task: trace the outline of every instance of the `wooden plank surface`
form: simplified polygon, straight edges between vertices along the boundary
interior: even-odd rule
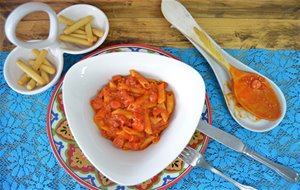
[[[254,48],[281,49],[300,49],[300,0],[263,0],[255,1],[233,0],[224,1],[222,0],[183,0],[181,1],[196,19],[201,26],[224,48]],[[79,1],[73,0],[43,0],[40,2],[46,2],[57,12],[71,5],[78,3],[87,3],[97,6],[107,14],[110,24],[110,32],[103,46],[124,43],[139,43],[157,46],[188,47],[193,47],[179,32],[174,29],[170,28],[170,24],[164,19],[160,9],[161,0],[83,0]],[[49,28],[48,16],[44,13],[37,12],[27,16],[19,23],[17,33],[18,37],[25,40],[34,39],[43,39],[47,37]],[[4,34],[3,29],[6,18],[12,10],[27,0],[0,0],[0,51],[9,51],[14,47],[6,38]]]

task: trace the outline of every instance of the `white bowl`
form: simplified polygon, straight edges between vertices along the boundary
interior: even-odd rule
[[[67,73],[64,79],[63,86],[63,93],[64,107],[69,125],[77,143],[85,155],[96,168],[107,177],[118,184],[125,185],[136,185],[154,176],[168,166],[181,152],[188,143],[196,128],[201,115],[205,99],[205,88],[203,80],[199,73],[191,67],[177,60],[162,56],[144,53],[130,52],[118,52],[120,53],[105,54],[83,60],[74,65]],[[112,76],[117,74],[128,75],[130,69],[134,69],[142,73],[144,76],[163,80],[169,83],[169,88],[174,91],[176,103],[176,106],[169,127],[162,133],[160,141],[156,144],[151,145],[142,151],[125,151],[114,147],[111,141],[106,139],[101,135],[93,121],[94,112],[91,107],[89,102],[104,85],[110,80]]]
[[[36,59],[36,57],[32,54],[31,49],[27,49],[19,47],[16,47],[9,55],[5,61],[3,74],[6,81],[9,86],[15,91],[22,94],[28,95],[32,95],[40,93],[48,89],[53,86],[57,82],[60,77],[63,67],[63,59],[62,55],[56,56],[58,55],[53,55],[49,49],[47,48],[43,48],[47,50],[48,50],[47,60],[55,67],[56,71],[57,72],[53,75],[49,75],[50,79],[50,81],[47,85],[39,87],[37,87],[32,90],[28,90],[25,85],[20,85],[17,83],[18,79],[25,73],[17,66],[16,61],[19,59],[26,63],[31,59]]]
[[[99,9],[96,7],[91,5],[83,4],[77,4],[66,8],[57,14],[59,16],[61,15],[69,18],[75,21],[76,21],[86,16],[90,15],[94,17],[91,24],[92,26],[101,30],[104,32],[103,36],[98,39],[96,43],[93,44],[93,46],[89,47],[74,44],[72,43],[59,41],[59,48],[64,50],[64,52],[72,54],[81,54],[89,52],[95,49],[101,45],[103,43],[107,36],[109,31],[109,24],[107,16]],[[63,34],[63,31],[66,26],[65,24],[59,23],[58,28],[58,35]]]

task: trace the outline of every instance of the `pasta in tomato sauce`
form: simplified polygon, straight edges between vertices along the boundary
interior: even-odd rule
[[[168,125],[175,106],[175,101],[174,92],[166,90],[168,84],[164,81],[145,78],[138,71],[130,70],[130,74],[126,76],[116,75],[104,86],[90,102],[91,106],[95,112],[94,121],[103,136],[112,141],[113,145],[124,150],[143,150],[151,144],[159,141],[162,132]]]

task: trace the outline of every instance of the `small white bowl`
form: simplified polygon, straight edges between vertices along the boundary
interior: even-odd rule
[[[96,43],[95,42],[93,46],[89,47],[78,45],[71,43],[59,41],[59,47],[61,50],[62,48],[65,53],[74,54],[81,54],[89,52],[95,49],[101,45],[103,43],[107,36],[109,31],[109,24],[107,16],[99,9],[96,7],[91,5],[83,4],[77,4],[66,8],[60,12],[59,12],[57,16],[61,15],[76,21],[86,16],[90,15],[94,17],[91,24],[93,28],[94,27],[104,32],[103,36],[98,39]],[[63,30],[66,26],[65,24],[59,23],[58,28],[58,35],[63,34]]]
[[[63,66],[63,56],[59,54],[59,55],[54,56],[48,48],[43,48],[47,50],[48,50],[47,60],[55,67],[56,71],[57,72],[53,75],[49,75],[50,79],[50,81],[47,85],[39,87],[37,87],[32,90],[27,90],[26,85],[22,85],[22,86],[17,83],[18,79],[25,73],[17,66],[16,62],[19,58],[23,62],[28,64],[29,59],[36,59],[34,55],[32,54],[31,49],[27,49],[18,47],[16,47],[9,55],[5,61],[4,68],[4,77],[8,85],[15,91],[22,94],[27,95],[32,95],[40,93],[48,89],[54,85],[58,80],[59,79],[62,72]]]
[[[5,24],[5,33],[10,41],[17,46],[8,56],[4,65],[4,77],[8,85],[16,92],[27,95],[32,95],[43,92],[53,86],[57,81],[61,75],[64,63],[63,57],[63,53],[76,54],[81,54],[89,52],[99,47],[103,43],[107,36],[109,31],[109,23],[105,14],[97,8],[91,5],[79,4],[71,6],[61,11],[58,15],[62,15],[67,17],[76,21],[81,18],[89,15],[93,16],[92,26],[102,30],[104,32],[103,36],[98,39],[96,43],[90,47],[75,45],[76,44],[62,42],[58,39],[58,35],[62,34],[65,26],[57,21],[57,16],[53,10],[46,3],[33,2],[25,3],[18,7],[9,15]],[[56,67],[56,72],[54,76],[51,76],[51,81],[46,86],[38,87],[32,90],[27,90],[25,86],[20,86],[17,82],[23,73],[21,69],[15,64],[18,59],[25,61],[26,62],[30,59],[35,59],[30,50],[35,48],[48,50],[47,59]],[[35,11],[44,11],[49,15],[50,21],[50,29],[48,39],[44,40],[33,40],[25,42],[16,37],[16,31],[17,23],[26,15]]]
[[[70,128],[73,135],[80,148],[91,163],[102,173],[107,177],[118,184],[125,185],[135,185],[141,183],[154,176],[168,166],[171,162],[175,160],[188,143],[190,139],[195,131],[201,115],[205,99],[205,88],[203,79],[198,72],[191,67],[177,60],[162,56],[152,54],[137,52],[119,52],[117,53],[105,54],[83,60],[74,65],[67,73],[64,79],[63,86],[63,93],[64,107]],[[143,75],[147,77],[168,82],[170,89],[174,92],[176,104],[169,126],[163,132],[159,141],[157,144],[153,144],[141,151],[124,151],[113,146],[111,141],[102,136],[93,121],[94,112],[90,105],[90,101],[105,84],[110,80],[112,76],[117,74],[128,75],[130,69],[134,69],[138,71]]]

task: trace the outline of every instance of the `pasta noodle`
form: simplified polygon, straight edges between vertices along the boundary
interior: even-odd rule
[[[142,150],[148,147],[150,144],[157,143],[163,130],[168,127],[169,122],[175,106],[175,101],[174,92],[166,90],[168,84],[165,82],[146,78],[137,71],[134,70],[130,70],[130,74],[126,76],[116,75],[104,86],[90,102],[91,106],[95,112],[94,121],[103,136],[111,140],[113,145],[124,150]]]

